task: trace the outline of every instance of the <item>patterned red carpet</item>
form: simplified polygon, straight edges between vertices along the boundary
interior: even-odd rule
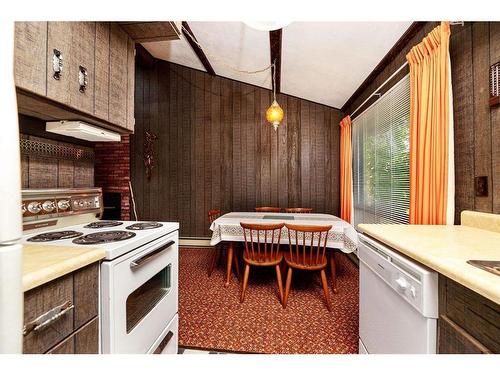
[[[219,265],[209,279],[207,272],[211,249],[201,248],[181,248],[180,252],[179,287],[179,314],[180,318],[179,345],[185,347],[230,352],[286,354],[301,353],[333,354],[338,353],[356,353],[358,344],[358,268],[345,256],[339,257],[338,274],[338,285],[339,293],[334,295],[330,284],[330,293],[332,300],[332,312],[327,311],[319,277],[316,273],[298,272],[294,273],[287,309],[283,309],[279,301],[274,269],[251,267],[249,285],[244,303],[240,304],[239,297],[241,284],[233,274],[231,285],[227,288],[223,287],[224,265]],[[328,278],[329,285],[332,279]]]

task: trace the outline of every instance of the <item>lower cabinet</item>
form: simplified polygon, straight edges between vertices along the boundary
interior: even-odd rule
[[[449,354],[467,354],[500,353],[500,306],[495,303],[452,280],[440,275],[439,282],[439,312],[438,335],[438,353]]]
[[[24,299],[24,329],[23,352],[35,354],[50,353],[97,353],[99,344],[98,333],[98,273],[99,267],[98,262],[90,265],[42,285],[26,292]]]
[[[98,334],[99,322],[97,317],[92,320],[52,349],[48,351],[48,354],[98,354],[99,347],[98,346]]]

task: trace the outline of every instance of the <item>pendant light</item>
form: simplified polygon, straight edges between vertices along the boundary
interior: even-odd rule
[[[275,79],[276,63],[276,59],[272,65],[273,79],[273,101],[271,105],[266,112],[266,118],[268,122],[272,124],[275,131],[276,131],[279,125],[284,117],[284,112],[278,103],[276,99],[276,83]]]

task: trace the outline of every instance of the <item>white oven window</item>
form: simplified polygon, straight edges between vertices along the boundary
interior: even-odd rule
[[[367,223],[396,223],[407,224],[409,219],[409,117],[410,107],[409,76],[406,76],[359,116],[353,120],[352,129],[353,161],[353,190],[354,224]]]
[[[171,287],[171,263],[165,268],[163,269],[135,290],[127,297],[126,304],[126,326],[127,334],[131,332],[134,328],[170,291]]]

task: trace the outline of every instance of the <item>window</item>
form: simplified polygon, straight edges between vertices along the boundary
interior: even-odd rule
[[[408,223],[409,197],[409,113],[410,109],[409,76],[406,76],[363,113],[353,120],[352,130],[353,156],[353,190],[354,224],[365,223]]]

